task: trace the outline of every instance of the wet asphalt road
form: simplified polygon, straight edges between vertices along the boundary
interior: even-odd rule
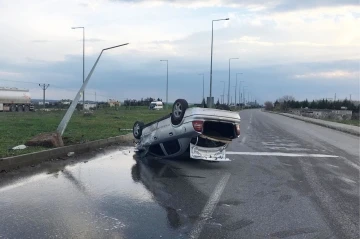
[[[241,136],[231,144],[228,150],[231,162],[211,163],[192,160],[185,157],[174,160],[138,159],[130,148],[118,147],[111,147],[83,155],[77,156],[77,160],[69,159],[43,163],[33,168],[28,168],[8,173],[0,174],[0,238],[220,238],[359,238],[359,138],[329,129],[277,115],[254,110],[241,111]]]

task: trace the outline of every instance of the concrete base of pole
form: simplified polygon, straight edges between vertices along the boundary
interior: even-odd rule
[[[25,143],[25,145],[30,146],[34,146],[53,147],[63,147],[64,145],[62,138],[58,133],[54,132],[49,132],[51,133],[42,133],[34,137]]]
[[[207,97],[207,107],[209,108],[213,108],[214,106],[214,97]]]

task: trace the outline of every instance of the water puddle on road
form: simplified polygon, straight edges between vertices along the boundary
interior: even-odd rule
[[[207,199],[187,182],[185,178],[180,176],[179,169],[171,167],[166,162],[148,158],[139,160],[135,157],[132,148],[113,148],[97,152],[96,155],[80,156],[77,161],[70,163],[71,159],[58,163],[43,163],[41,167],[31,168],[20,179],[21,172],[0,175],[0,182],[3,178],[6,183],[0,184],[0,208],[2,215],[0,219],[0,238],[21,238],[25,235],[30,238],[46,238],[50,237],[73,238],[186,238],[194,220],[200,212]]]

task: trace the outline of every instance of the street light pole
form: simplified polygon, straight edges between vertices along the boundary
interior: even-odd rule
[[[72,29],[83,29],[83,84],[85,80],[85,27],[72,27]],[[82,92],[83,96],[83,111],[85,108],[85,92],[86,91]]]
[[[166,90],[166,109],[168,109],[168,60],[161,60],[159,61],[163,61],[167,63],[167,75]]]
[[[235,91],[235,95],[236,93],[236,85],[233,86],[233,87]],[[236,98],[235,96],[234,106],[236,107]],[[231,104],[232,102],[232,96],[231,98]]]
[[[238,58],[229,58],[229,73],[228,88],[228,102],[227,102],[229,106],[230,96],[230,74],[231,76],[230,71],[230,64],[231,60],[236,59],[240,59]]]
[[[59,136],[62,136],[73,113],[77,105],[80,98],[81,94],[85,89],[88,83],[97,64],[101,56],[104,51],[123,46],[127,45],[130,43],[126,43],[124,44],[123,44],[107,48],[103,49],[102,50],[97,59],[95,63],[89,73],[87,77],[71,104],[60,123],[57,129],[57,132]]]
[[[243,74],[241,73],[236,73],[236,81],[235,96],[235,106],[236,104],[237,100],[236,102],[237,96],[236,92],[237,90],[237,84],[238,80],[237,76]],[[240,83],[240,89],[241,87],[241,81]],[[240,95],[239,93],[239,97],[240,99]],[[240,103],[239,101],[239,105],[240,107]]]
[[[222,102],[222,104],[224,104],[225,90],[225,83],[227,82],[224,81],[220,81],[224,83],[223,88]]]
[[[243,89],[243,102],[245,107],[246,101],[245,92],[245,88],[247,88],[247,86],[244,86]]]
[[[202,101],[205,100],[204,95],[204,74],[202,73],[198,75],[202,75],[203,77],[203,92]]]
[[[212,96],[212,67],[213,51],[213,25],[214,21],[218,21],[229,20],[229,18],[225,18],[227,19],[220,19],[212,20],[212,30],[211,45],[211,59],[210,74],[210,100]],[[212,106],[211,104],[210,109]]]

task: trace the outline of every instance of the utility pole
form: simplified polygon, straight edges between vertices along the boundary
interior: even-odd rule
[[[39,84],[40,88],[41,87],[43,91],[43,107],[45,110],[45,93],[46,89],[51,85],[49,84],[41,84],[43,85]]]
[[[350,95],[350,103],[351,101],[351,93]]]
[[[336,92],[335,94],[334,101],[336,101]]]

